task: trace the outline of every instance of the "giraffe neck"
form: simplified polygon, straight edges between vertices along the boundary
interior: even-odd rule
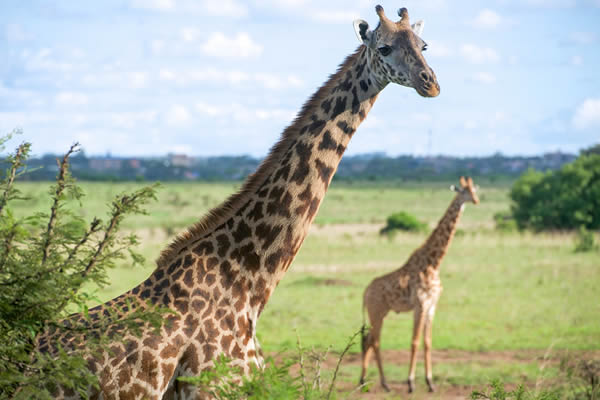
[[[309,100],[255,173],[248,178],[242,189],[175,241],[159,258],[158,265],[167,275],[177,274],[180,265],[194,266],[198,278],[194,280],[197,289],[206,287],[206,277],[214,274],[223,291],[238,299],[239,308],[246,308],[255,321],[278,283],[287,270],[300,247],[313,220],[350,139],[371,108],[382,87],[371,77],[366,46],[362,46],[348,57],[338,70]]]
[[[430,258],[428,264],[438,269],[450,245],[457,228],[458,222],[462,214],[464,207],[464,203],[460,196],[461,195],[456,195],[448,208],[436,227],[430,235],[423,246],[423,250],[427,253]]]

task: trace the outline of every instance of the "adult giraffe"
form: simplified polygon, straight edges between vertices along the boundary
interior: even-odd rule
[[[212,366],[216,355],[224,354],[247,373],[250,366],[263,364],[256,338],[256,325],[262,310],[302,244],[344,151],[357,127],[365,118],[381,90],[391,82],[414,88],[423,97],[436,97],[439,93],[438,81],[421,54],[426,45],[418,35],[423,23],[410,26],[407,9],[399,9],[400,21],[395,23],[387,18],[382,7],[376,6],[380,24],[371,32],[366,21],[354,21],[355,30],[362,44],[307,102],[255,173],[248,177],[242,188],[181,235],[160,255],[156,269],[145,282],[115,299],[90,311],[90,314],[103,312],[105,307],[133,297],[164,304],[176,312],[169,326],[165,326],[158,335],[146,330],[140,338],[130,337],[123,343],[116,343],[111,346],[112,353],[89,359],[89,365],[99,378],[103,399],[125,399],[198,398],[203,396],[196,388],[177,381],[176,377],[198,375],[201,371]],[[54,342],[68,343],[67,339],[48,335],[40,340],[40,348],[50,348]]]

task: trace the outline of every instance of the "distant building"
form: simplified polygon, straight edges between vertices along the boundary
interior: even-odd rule
[[[141,161],[138,159],[129,159],[128,162],[129,166],[134,169],[140,169],[141,167]]]
[[[169,154],[168,157],[169,162],[171,166],[176,167],[181,167],[188,168],[192,166],[193,162],[193,158],[188,156],[184,154]]]
[[[123,160],[119,159],[111,158],[89,158],[89,167],[93,170],[99,171],[110,170],[120,170],[122,166]]]

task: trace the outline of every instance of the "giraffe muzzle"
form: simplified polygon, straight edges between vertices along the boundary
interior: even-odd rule
[[[440,88],[434,73],[431,71],[426,70],[422,70],[418,75],[417,80],[415,87],[416,91],[423,97],[434,97],[438,96],[440,92]]]

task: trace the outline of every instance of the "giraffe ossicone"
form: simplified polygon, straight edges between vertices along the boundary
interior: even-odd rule
[[[408,380],[409,392],[413,392],[416,363],[416,354],[421,335],[424,331],[425,362],[426,382],[430,391],[434,391],[431,359],[432,327],[436,306],[442,291],[442,286],[439,274],[440,265],[450,245],[466,203],[478,204],[477,188],[471,178],[460,177],[460,187],[452,185],[451,190],[455,191],[456,195],[437,225],[421,247],[415,250],[401,268],[374,279],[365,290],[363,300],[362,357],[362,369],[359,383],[364,384],[368,364],[371,356],[374,351],[379,372],[380,382],[385,390],[389,391],[383,369],[383,364],[380,351],[380,336],[384,318],[392,310],[397,313],[414,310],[414,317]],[[367,333],[364,317],[365,308],[369,319],[370,327]]]
[[[211,367],[217,355],[224,354],[247,373],[252,365],[262,365],[262,358],[256,335],[257,321],[271,294],[289,267],[305,237],[351,137],[372,107],[380,91],[391,82],[413,87],[423,96],[434,97],[440,92],[435,76],[422,55],[423,43],[408,24],[408,13],[395,25],[383,24],[383,8],[377,7],[380,26],[369,33],[368,46],[362,45],[341,64],[337,71],[308,100],[256,171],[248,177],[241,189],[174,240],[157,260],[157,267],[146,281],[118,297],[89,311],[92,316],[132,298],[167,306],[175,312],[158,334],[143,326],[141,337],[128,336],[124,343],[112,343],[110,353],[88,357],[89,367],[99,378],[100,392],[91,391],[92,396],[114,399],[144,398],[149,399],[179,399],[204,398],[197,388],[177,380],[180,376],[194,376]],[[59,344],[73,343],[71,339],[48,334],[39,340],[41,349],[50,351]],[[381,46],[390,47],[383,56]],[[70,397],[61,392],[58,397]]]

